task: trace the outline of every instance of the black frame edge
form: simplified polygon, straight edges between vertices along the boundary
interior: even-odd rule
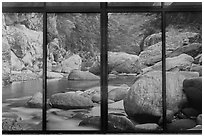
[[[108,106],[107,102],[108,96],[108,77],[107,79],[108,71],[108,56],[107,49],[108,51],[107,44],[107,38],[108,32],[107,34],[108,20],[107,7],[107,3],[103,2],[101,2],[101,12],[100,16],[101,16],[100,20],[101,38],[101,52],[100,59],[101,77],[101,130],[104,135],[107,131],[108,121]]]

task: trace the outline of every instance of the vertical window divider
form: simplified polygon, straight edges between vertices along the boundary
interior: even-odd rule
[[[45,132],[46,132],[47,128],[46,124],[47,122],[46,123],[46,118],[47,102],[46,104],[47,100],[47,15],[46,8],[46,4],[44,1],[44,5],[43,20],[43,98],[42,102],[43,100],[42,110],[43,114],[42,119],[42,131]]]
[[[107,74],[108,66],[108,55],[107,49],[108,51],[107,44],[107,40],[108,32],[107,34],[108,22],[107,5],[107,3],[105,2],[101,2],[100,5],[101,11],[100,16],[101,16],[100,20],[100,24],[101,40],[101,51],[100,60],[100,64],[101,74],[100,72],[101,80],[101,131],[104,135],[107,131],[108,124],[108,106],[107,102],[108,98],[108,72]]]
[[[166,31],[166,22],[164,6],[164,2],[162,2],[162,22],[161,26],[162,34],[162,104],[163,116],[162,114],[163,119],[163,123],[162,123],[164,133],[165,132],[167,132],[167,128],[166,111],[167,113],[166,108],[167,110],[166,101],[166,33],[165,35]]]

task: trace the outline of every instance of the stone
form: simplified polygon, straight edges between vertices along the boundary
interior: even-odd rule
[[[185,108],[181,110],[182,113],[189,118],[193,118],[198,116],[199,114],[199,112],[193,108]]]
[[[28,106],[34,108],[42,108],[43,105],[42,100],[42,93],[40,92],[36,92],[38,93],[35,93],[27,103]]]
[[[142,64],[147,65],[147,66],[152,65],[161,60],[161,49],[162,45],[161,47],[162,43],[160,42],[158,43],[157,43],[148,47],[143,51],[139,54],[139,57]],[[155,60],[154,58],[154,60],[152,59],[156,56],[158,56],[158,59]],[[149,60],[150,59],[152,60]]]
[[[88,89],[84,91],[81,95],[82,95],[86,97],[93,98],[91,97],[95,96],[94,99],[94,100],[96,99],[98,101],[100,99],[101,87],[94,87],[89,89]],[[119,86],[108,86],[108,92],[112,91],[110,90],[118,89],[123,89],[121,90],[129,88],[129,86],[125,84],[123,84]],[[115,97],[119,98],[118,97],[114,91],[111,96],[113,98],[117,98]],[[111,103],[116,102],[112,99],[108,98],[109,103]],[[115,90],[117,91],[119,90]],[[120,95],[119,97],[121,97]]]
[[[68,58],[64,60],[63,60],[61,64],[62,64],[62,72],[65,73],[69,73],[73,70],[81,70],[81,68],[82,60],[80,56],[75,54],[76,55],[73,55]]]
[[[135,125],[135,131],[140,131],[144,132],[157,131],[159,129],[159,125],[155,123],[148,123],[144,124],[139,124]]]
[[[127,131],[134,131],[135,127],[134,128],[134,123],[129,119],[125,116],[113,114],[108,114],[108,130],[112,132],[115,131],[124,131],[122,132]]]
[[[50,101],[52,105],[52,107],[56,108],[69,109],[88,108],[90,108],[94,106],[92,100],[88,98],[81,95],[78,95],[74,93],[70,93],[68,92],[66,93],[58,93],[51,96]]]
[[[93,102],[99,103],[101,100],[101,95],[97,93],[93,95],[91,99],[92,99]]]
[[[202,77],[202,66],[201,65],[193,64],[192,65],[190,69],[190,71],[194,72],[198,72],[200,77],[201,75]]]
[[[197,39],[201,36],[200,35],[199,33],[189,32],[183,32],[175,31],[175,29],[171,31],[170,29],[167,33],[166,31],[166,35],[167,51],[170,48],[174,50],[182,46],[183,46],[183,42],[185,41],[182,41],[186,39],[191,43],[197,42],[196,39]],[[193,39],[195,40],[192,40]]]
[[[55,72],[49,72],[48,70],[47,74],[47,78],[50,79],[59,79],[63,78],[63,75],[59,73]]]
[[[115,71],[119,73],[139,73],[141,72],[140,63],[139,57],[136,55],[130,54],[123,52],[108,52],[108,73],[112,73],[110,72]],[[89,71],[94,74],[99,75],[100,73],[100,58],[98,55],[97,59],[90,68]]]
[[[175,57],[169,58],[166,59],[166,70],[169,71],[172,69],[177,68],[179,68],[179,70],[187,70],[185,69],[190,68],[194,60],[193,57],[190,56],[186,54],[182,54],[180,55]],[[157,70],[161,70],[162,68],[162,62],[160,62],[156,63],[156,64],[152,66],[152,69]]]
[[[202,114],[199,114],[196,119],[197,126],[198,125],[202,125]]]
[[[123,106],[124,102],[122,99],[121,101],[113,102],[115,103],[108,104],[108,109],[111,110],[109,109],[114,110],[124,110],[124,104]]]
[[[68,80],[99,80],[100,78],[100,77],[93,74],[87,71],[73,70],[70,74],[69,73]]]
[[[169,54],[168,57],[173,57],[178,56],[182,54],[186,54],[191,56],[194,57],[195,57],[201,53],[202,49],[202,45],[199,43],[191,43],[193,44],[189,44],[178,48]]]
[[[23,62],[11,51],[11,70],[21,71],[25,66]]]
[[[149,35],[149,36],[145,38],[144,43],[144,49],[159,42],[162,40],[161,37],[162,34],[161,33],[157,33],[155,34]]]
[[[22,24],[16,24],[13,26],[7,26],[6,35],[12,53],[11,54],[11,59],[12,63],[11,64],[13,65],[12,70],[21,70],[24,66],[28,66],[30,69],[35,70],[36,67],[36,65],[34,69],[34,64],[41,64],[44,62],[42,61],[43,55],[43,35],[42,31],[36,31],[26,28],[28,27]],[[42,64],[41,66],[39,65],[40,68],[42,68]]]
[[[118,101],[122,100],[126,97],[126,93],[127,94],[129,89],[131,88],[129,87],[118,87],[120,88],[116,88],[112,90],[109,92],[108,93],[108,99],[115,100],[113,101]]]
[[[43,37],[43,33],[41,32],[31,30],[25,27],[25,25],[21,25],[20,24],[13,26],[9,26],[8,31],[8,41],[11,46],[12,51],[14,52],[17,57],[22,59],[26,54],[26,53],[30,51],[34,55],[42,58],[42,54],[43,50],[42,51]]]
[[[192,120],[188,119],[181,119],[177,120],[169,124],[167,124],[167,130],[172,132],[185,130],[190,129],[196,126],[196,122]]]
[[[127,116],[133,117],[135,118],[137,114],[145,116],[145,114],[158,117],[162,116],[162,72],[160,71],[154,71],[147,73],[138,78],[134,84],[131,87],[125,99],[124,100],[124,104],[125,112],[129,115]],[[166,75],[166,83],[168,83],[166,86],[166,91],[167,97],[166,95],[167,107],[167,111],[174,113],[178,112],[178,111],[182,104],[187,102],[187,100],[185,95],[182,90],[183,89],[182,85],[183,81],[187,78],[198,77],[198,74],[194,72],[167,72]]]
[[[83,120],[84,119],[88,118],[88,115],[82,112],[80,112],[78,113],[73,116],[72,117],[72,118],[79,119]]]
[[[89,117],[83,120],[79,123],[79,126],[89,126],[94,127],[101,128],[101,117],[99,116],[93,116]]]
[[[184,92],[186,95],[190,105],[194,108],[201,112],[202,110],[202,77],[197,77],[199,78],[189,78],[184,80],[183,83],[183,88]]]
[[[180,52],[184,51],[183,52],[191,55],[191,54],[195,55],[195,53],[190,51],[195,50],[197,55],[197,46],[199,49],[200,45],[198,45],[195,47],[188,46],[184,48],[182,48],[183,44],[183,39],[197,39],[201,36],[200,35],[199,33],[187,32],[180,32],[173,30],[172,32],[171,30],[166,32],[166,54],[168,58],[168,55],[175,51],[175,53],[173,53],[175,57],[183,53]],[[147,37],[147,42],[144,43],[144,47],[145,47],[144,51],[141,52],[139,56],[140,58],[141,63],[148,66],[151,66],[160,61],[161,61],[162,57],[162,43],[160,39],[161,35],[161,33],[155,33],[157,34],[153,34]],[[197,41],[196,40],[192,41],[193,40],[190,40],[192,44],[193,43]],[[145,43],[149,43],[150,44],[145,44]],[[178,50],[176,51],[174,50]],[[171,57],[173,57],[172,55]],[[151,45],[152,44],[154,45]]]

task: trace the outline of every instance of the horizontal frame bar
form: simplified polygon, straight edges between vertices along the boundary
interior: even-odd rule
[[[89,130],[90,131],[78,130],[75,131],[71,130],[51,130],[41,131],[37,130],[39,131],[34,130],[30,131],[26,130],[27,131],[2,131],[2,134],[102,134],[104,133],[100,130],[96,131],[91,131]],[[108,134],[132,134],[136,135],[143,134],[165,134],[163,135],[168,134],[166,135],[171,134],[190,134],[194,135],[198,134],[198,135],[202,134],[202,131],[200,130],[187,130],[183,131],[174,131],[176,132],[169,131],[163,132],[165,131],[159,131],[143,132],[133,132],[135,131],[129,132],[112,132],[110,131],[106,133]]]
[[[70,7],[64,6],[45,6],[43,7],[2,7],[2,12],[5,13],[10,13],[17,12],[21,13],[34,12],[42,12],[57,13],[61,12],[78,13],[92,13],[90,12],[96,13],[100,13],[101,11],[100,7],[96,7],[90,6],[91,7],[77,6]],[[166,6],[167,7],[155,6],[108,6],[107,8],[107,12],[145,12],[164,11],[186,11],[202,11],[202,5],[194,5],[192,6],[189,5],[185,6],[174,6],[170,7]],[[45,4],[46,5],[46,1]]]

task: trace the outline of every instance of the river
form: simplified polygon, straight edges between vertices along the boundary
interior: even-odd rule
[[[38,92],[42,92],[42,79],[37,79],[39,80],[35,80],[20,82],[13,82],[12,84],[8,85],[5,87],[3,87],[2,94],[2,111],[5,112],[12,112],[16,114],[21,117],[23,121],[24,121],[29,125],[31,130],[33,129],[31,128],[38,126],[37,130],[40,130],[39,124],[41,123],[42,119],[42,110],[38,108],[29,108],[24,106],[26,102],[24,101],[34,94]],[[50,130],[98,130],[98,128],[92,127],[79,127],[78,125],[81,120],[80,119],[70,118],[73,116],[77,113],[82,112],[92,116],[100,116],[100,104],[89,110],[81,109],[77,111],[75,110],[66,110],[56,109],[52,108],[47,111],[47,129]],[[47,80],[47,98],[49,98],[52,94],[62,92],[76,91],[80,90],[83,91],[90,88],[97,86],[100,86],[100,81],[69,81],[65,79],[55,80],[57,79],[49,79],[51,80]],[[130,86],[132,84],[133,84],[134,77],[121,77],[123,78],[110,79],[109,81],[109,85],[113,85],[117,86],[122,84],[126,84]],[[57,113],[58,115],[55,114]]]

